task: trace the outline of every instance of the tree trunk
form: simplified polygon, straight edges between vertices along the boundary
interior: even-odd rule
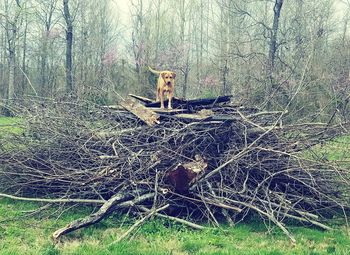
[[[186,62],[184,67],[181,71],[183,72],[184,77],[184,81],[182,87],[182,98],[184,98],[185,100],[187,93],[188,79],[189,69],[189,56],[188,51],[185,46],[185,35],[186,15],[185,0],[181,0],[179,8],[180,24],[180,39],[181,45],[183,48],[183,54],[186,54]]]
[[[221,68],[223,69],[222,72],[222,87],[221,94],[224,95],[225,95],[229,94],[228,81],[227,77],[228,75],[229,70],[228,65],[228,59],[226,58],[222,61],[224,62],[224,66]]]
[[[7,99],[13,99],[15,95],[14,87],[15,75],[15,49],[13,48],[9,48],[9,58],[8,56],[9,62],[9,73],[8,84],[8,88]],[[11,44],[12,46],[12,43]]]
[[[50,32],[47,29],[46,34],[45,36],[44,34],[42,40],[43,40],[42,44],[41,53],[41,66],[40,70],[41,84],[41,95],[43,96],[47,96],[48,94],[48,88],[47,75],[48,77],[47,70],[47,64],[48,46],[48,41],[47,34]]]
[[[72,56],[73,36],[73,29],[72,20],[69,9],[69,0],[63,0],[64,10],[64,16],[66,24],[66,75],[66,84],[67,92],[72,92],[74,88],[73,85],[72,63]]]
[[[6,25],[5,23],[6,29],[7,44],[8,50],[8,65],[9,69],[8,74],[8,84],[7,99],[13,99],[15,96],[15,80],[16,58],[16,47],[17,27],[17,23],[19,14],[17,13],[16,13],[13,21],[9,20],[9,18],[6,18]],[[5,1],[5,10],[7,14],[10,12],[9,6],[7,1]],[[16,2],[19,9],[20,7],[19,3],[17,0]]]
[[[159,54],[159,46],[161,42],[160,39],[160,32],[161,14],[161,2],[162,1],[158,0],[157,4],[156,19],[156,40],[155,59],[156,61],[160,61],[158,60]]]
[[[184,80],[182,90],[182,98],[185,99],[186,99],[187,94],[188,82],[189,71],[188,64],[185,68],[185,70],[183,72],[184,76]]]
[[[275,67],[275,63],[276,53],[278,47],[277,42],[277,38],[279,25],[279,21],[280,13],[282,8],[283,0],[275,0],[274,11],[273,27],[272,27],[270,44],[269,51],[269,77],[272,77],[273,72]]]
[[[28,16],[26,12],[25,14],[25,24],[24,31],[23,44],[22,69],[23,75],[22,73],[21,87],[20,91],[21,95],[24,95],[27,82],[27,80],[25,76],[27,71],[26,69],[26,65],[27,47],[27,40],[28,22]]]

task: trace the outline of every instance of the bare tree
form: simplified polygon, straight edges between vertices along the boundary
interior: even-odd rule
[[[233,93],[239,98],[261,106],[279,109],[287,104],[300,84],[306,86],[288,107],[295,107],[295,112],[306,114],[322,108],[327,116],[333,107],[341,107],[339,102],[345,100],[341,93],[348,95],[349,67],[349,0],[343,0],[344,16],[336,16],[332,6],[336,0],[303,1],[263,0],[180,0],[176,2],[169,0],[131,0],[131,19],[130,30],[126,29],[124,34],[119,33],[117,21],[112,20],[113,9],[109,8],[113,0],[101,0],[98,5],[93,0],[63,0],[63,16],[58,7],[59,0],[1,0],[0,55],[1,94],[8,99],[33,91],[29,86],[39,90],[41,96],[55,96],[64,86],[66,91],[91,98],[106,103],[106,98],[110,98],[111,90],[134,91],[153,98],[155,79],[147,70],[147,65],[161,69],[170,69],[177,72],[177,94],[183,97],[199,97]],[[61,30],[62,22],[66,31]],[[297,108],[305,109],[299,112]]]
[[[187,97],[188,86],[190,69],[190,45],[191,35],[190,26],[191,28],[190,21],[190,17],[192,10],[192,6],[190,2],[186,0],[180,0],[178,3],[178,8],[176,5],[176,12],[178,17],[180,29],[179,34],[181,53],[182,57],[180,63],[178,63],[178,67],[183,74],[182,91],[182,97],[185,98]]]
[[[27,82],[27,66],[26,62],[27,52],[27,41],[28,23],[29,23],[28,16],[28,12],[25,9],[24,13],[23,18],[24,27],[23,31],[22,50],[22,64],[21,71],[22,75],[21,76],[21,80],[19,88],[19,94],[22,95],[25,93],[25,89]],[[22,8],[27,9],[27,2],[24,2],[24,7]]]
[[[70,13],[69,4],[69,0],[63,0],[64,20],[65,18],[66,26],[66,66],[65,64],[66,72],[66,87],[68,92],[72,92],[74,88],[73,81],[73,65],[72,61],[73,35],[73,25],[72,18]]]
[[[132,46],[133,60],[137,77],[138,89],[144,93],[148,96],[153,97],[154,92],[150,87],[147,78],[150,75],[149,72],[145,73],[145,66],[150,64],[154,64],[150,60],[150,56],[151,46],[149,42],[151,27],[146,25],[149,21],[150,8],[148,8],[144,5],[146,4],[144,0],[138,0],[136,1],[132,1],[132,11],[131,9],[133,19],[132,40]]]
[[[283,0],[275,0],[275,3],[273,11],[274,11],[273,22],[270,39],[269,52],[269,76],[271,77],[273,70],[274,72],[275,64],[276,53],[278,46],[278,40],[277,42],[278,35],[278,31],[280,19],[280,16],[283,3]]]
[[[55,33],[58,33],[53,30],[53,26],[58,22],[59,18],[54,15],[57,10],[57,6],[58,0],[36,0],[37,4],[41,7],[36,10],[36,15],[40,23],[40,27],[42,26],[44,29],[41,39],[39,43],[40,51],[40,90],[42,95],[47,96],[52,93],[52,85],[51,85],[49,63],[48,65],[49,57],[52,49],[52,38],[56,37]]]
[[[18,33],[18,23],[21,12],[21,8],[20,1],[16,0],[16,6],[13,6],[8,0],[4,0],[4,3],[6,19],[5,26],[7,42],[8,60],[8,66],[9,70],[8,75],[8,84],[7,99],[13,99],[15,96],[15,84],[16,62],[16,44]],[[12,8],[14,9],[14,13],[10,13]]]

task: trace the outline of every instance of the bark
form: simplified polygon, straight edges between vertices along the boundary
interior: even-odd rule
[[[213,98],[196,99],[188,100],[184,100],[176,98],[173,98],[173,108],[184,107],[193,107],[200,106],[211,105],[212,107],[216,104],[223,103],[227,103],[231,101],[232,96],[221,96]],[[160,106],[160,102],[154,102],[144,105],[147,107],[158,107]],[[167,102],[165,99],[165,103]]]
[[[15,46],[15,40],[13,39],[8,39],[8,47],[9,45],[8,53],[9,73],[8,84],[8,88],[7,99],[13,99],[15,95],[15,71],[15,65],[16,67],[15,58],[15,53],[16,55]],[[16,36],[16,30],[14,29],[12,33],[12,37],[15,38]]]
[[[272,27],[270,44],[269,49],[269,75],[271,78],[275,67],[275,62],[278,45],[277,41],[278,39],[277,34],[278,36],[279,20],[281,11],[283,3],[283,0],[275,0],[274,11],[273,27]]]
[[[8,55],[8,63],[9,69],[8,80],[8,84],[7,99],[13,99],[15,96],[15,82],[16,60],[16,48],[17,28],[17,24],[19,16],[19,10],[16,10],[16,12],[13,20],[11,20],[7,16],[5,25],[7,41]],[[9,8],[10,8],[7,1],[5,1],[5,9],[6,13],[9,13]],[[20,8],[19,1],[16,1],[17,5],[17,8]]]
[[[64,12],[64,16],[66,24],[66,67],[65,65],[66,71],[66,84],[67,92],[72,92],[74,88],[73,83],[73,77],[72,70],[73,72],[72,65],[72,57],[73,37],[73,28],[72,19],[69,8],[69,0],[63,0]]]
[[[184,80],[182,90],[182,98],[186,99],[187,95],[188,82],[189,70],[188,61],[184,71],[183,72],[184,76]]]
[[[184,50],[185,52],[186,50],[184,46],[185,44],[185,30],[186,16],[185,9],[186,11],[185,4],[185,0],[181,0],[180,4],[179,13],[181,22],[180,23],[180,38],[181,44],[184,48]],[[186,98],[188,82],[188,75],[189,71],[188,62],[188,54],[186,54],[186,65],[181,71],[183,72],[184,76],[184,80],[182,88],[182,98]]]
[[[222,91],[221,91],[223,95],[227,95],[229,92],[228,78],[227,80],[229,71],[228,64],[228,60],[226,57],[224,60],[224,66],[221,68],[223,69],[222,72]]]
[[[139,0],[138,4],[135,15],[135,19],[133,27],[132,38],[133,52],[135,63],[135,68],[137,75],[139,84],[142,84],[142,70],[143,62],[142,64],[143,53],[144,41],[142,38],[143,26],[144,22],[143,11],[143,0]]]
[[[26,73],[27,72],[26,67],[27,46],[27,40],[28,22],[28,16],[26,12],[25,14],[25,26],[24,30],[23,47],[22,65],[22,72],[23,72],[21,84],[21,90],[20,92],[23,96],[25,93],[25,86],[27,82]]]
[[[202,175],[207,169],[208,165],[207,161],[200,156],[201,155],[196,155],[194,161],[183,163],[178,164],[175,169],[172,169],[168,174],[168,180],[174,188],[176,192],[181,193],[179,194],[187,193],[190,186],[192,182],[194,182],[197,176]]]
[[[128,98],[120,103],[120,105],[135,115],[143,121],[149,126],[152,126],[156,124],[159,124],[159,118],[158,114],[151,110],[147,108],[143,105],[133,98]]]
[[[152,193],[146,194],[131,200],[125,201],[126,198],[128,198],[128,195],[122,194],[117,194],[105,202],[105,203],[97,212],[90,215],[85,218],[76,220],[72,222],[66,226],[54,232],[52,236],[54,240],[58,239],[63,235],[67,234],[81,228],[86,227],[99,222],[103,219],[110,215],[116,207],[122,208],[126,208],[132,206],[136,203],[138,203],[153,197],[155,195]]]

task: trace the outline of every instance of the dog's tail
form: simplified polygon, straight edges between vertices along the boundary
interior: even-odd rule
[[[149,66],[148,65],[149,70],[153,73],[156,74],[160,74],[161,72],[153,69]]]

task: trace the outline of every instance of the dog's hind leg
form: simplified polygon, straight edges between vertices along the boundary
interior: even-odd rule
[[[159,96],[160,92],[159,86],[158,88],[157,86],[156,93],[156,102],[159,102],[160,98]]]

